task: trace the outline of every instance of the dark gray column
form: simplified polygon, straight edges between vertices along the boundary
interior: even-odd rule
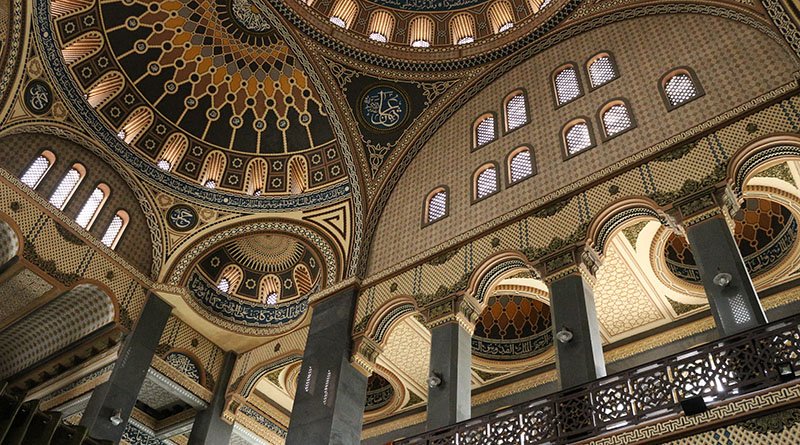
[[[235,352],[229,351],[225,355],[220,376],[216,383],[211,404],[204,410],[196,415],[194,421],[189,439],[189,445],[219,444],[228,444],[233,430],[233,425],[222,420],[222,413],[225,407],[227,389],[237,356]]]
[[[734,215],[739,209],[739,197],[724,183],[697,193],[677,202],[672,208],[670,212],[684,230],[700,273],[701,278],[720,336],[726,336],[767,323],[767,319],[734,238],[724,216],[725,214]]]
[[[312,319],[300,373],[286,441],[286,445],[348,445],[360,443],[366,392],[367,377],[355,369],[350,363],[352,343],[351,334],[357,291],[354,287],[328,297],[313,308]]]
[[[685,227],[687,238],[699,269],[703,285],[709,300],[710,307],[721,335],[725,336],[740,332],[767,323],[767,319],[734,238],[724,218],[720,214]],[[721,279],[727,277],[729,273],[730,281],[726,286]]]
[[[432,430],[466,420],[471,417],[471,377],[470,373],[471,363],[471,333],[456,321],[451,321],[431,328],[430,373],[441,380],[438,386],[428,389],[427,421],[426,430]]]
[[[605,365],[593,293],[589,285],[578,271],[549,282],[550,296],[550,307],[554,334],[565,329],[572,333],[572,338],[567,342],[562,342],[554,335],[554,341],[556,352],[556,363],[560,379],[561,388],[564,389],[584,384],[606,375]]]
[[[155,351],[172,308],[155,294],[150,293],[141,315],[134,328],[124,343],[109,380],[95,389],[81,419],[81,425],[87,427],[89,436],[96,439],[118,442],[121,438],[152,360]],[[118,410],[123,421],[118,425],[113,425],[110,419]]]

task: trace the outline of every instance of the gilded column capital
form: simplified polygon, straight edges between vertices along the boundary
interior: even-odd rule
[[[676,201],[667,211],[675,224],[675,228],[682,233],[687,228],[711,218],[723,218],[727,215],[732,218],[741,210],[741,196],[734,191],[728,183],[721,183],[711,187],[704,189],[685,198]]]
[[[353,351],[350,362],[353,367],[362,374],[367,377],[371,376],[374,371],[375,365],[378,357],[383,351],[381,346],[375,340],[363,335],[354,339]]]
[[[577,244],[558,251],[541,259],[533,265],[536,270],[544,282],[549,285],[553,282],[564,277],[575,274],[594,277],[601,263],[600,256],[598,252],[593,248],[585,244]]]
[[[434,302],[423,308],[428,328],[432,329],[438,326],[449,323],[457,323],[471,335],[474,331],[475,325],[480,314],[478,301],[462,292],[459,292]]]

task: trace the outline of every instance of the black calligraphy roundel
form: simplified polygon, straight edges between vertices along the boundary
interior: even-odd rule
[[[171,228],[178,231],[187,231],[192,229],[197,225],[198,221],[197,214],[193,208],[187,205],[182,204],[178,204],[173,206],[168,210],[167,215],[168,223]]]
[[[34,80],[30,81],[25,89],[24,99],[26,107],[34,114],[38,115],[42,115],[48,112],[52,106],[53,98],[52,91],[48,84],[35,78]]]
[[[399,91],[387,85],[378,85],[370,88],[363,95],[360,101],[361,117],[364,123],[376,130],[383,131],[395,129],[404,123],[408,115],[408,102],[403,94]]]

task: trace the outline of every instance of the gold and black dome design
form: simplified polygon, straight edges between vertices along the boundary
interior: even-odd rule
[[[89,108],[122,143],[139,157],[128,159],[139,169],[150,168],[149,177],[173,175],[216,191],[240,193],[257,197],[290,196],[338,187],[337,196],[350,192],[345,185],[348,174],[324,104],[294,50],[247,0],[207,0],[148,2],[134,0],[69,2],[53,0],[49,13],[63,67],[77,86]],[[146,168],[138,159],[150,161]],[[152,173],[153,167],[159,168],[162,173]]]
[[[492,360],[518,360],[530,358],[542,353],[551,347],[553,342],[552,331],[552,324],[549,306],[540,301],[517,295],[499,295],[489,297],[486,308],[478,319],[472,339],[472,351],[475,356]]]
[[[772,269],[783,261],[796,242],[798,229],[796,218],[789,209],[776,202],[758,198],[745,199],[740,217],[735,218],[734,237],[750,274],[755,277]],[[672,234],[667,241],[664,253],[667,267],[673,275],[682,280],[695,284],[701,283],[700,273],[695,259],[685,238]]]
[[[324,270],[320,260],[320,254],[301,239],[285,233],[270,232],[247,235],[227,241],[211,249],[198,260],[189,274],[187,285],[192,296],[202,310],[229,322],[249,327],[271,327],[287,325],[298,319],[306,312],[309,295],[318,289],[324,281]]]
[[[388,405],[394,396],[395,392],[393,387],[389,381],[377,373],[373,373],[369,378],[367,382],[367,388],[365,406],[365,412],[375,411]]]

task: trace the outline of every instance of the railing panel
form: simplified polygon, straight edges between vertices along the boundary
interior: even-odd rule
[[[800,315],[798,315],[708,344],[626,371],[504,410],[394,443],[398,445],[514,445],[561,444],[607,432],[680,411],[682,400],[694,397],[703,397],[707,403],[714,403],[730,397],[772,386],[800,374]]]

